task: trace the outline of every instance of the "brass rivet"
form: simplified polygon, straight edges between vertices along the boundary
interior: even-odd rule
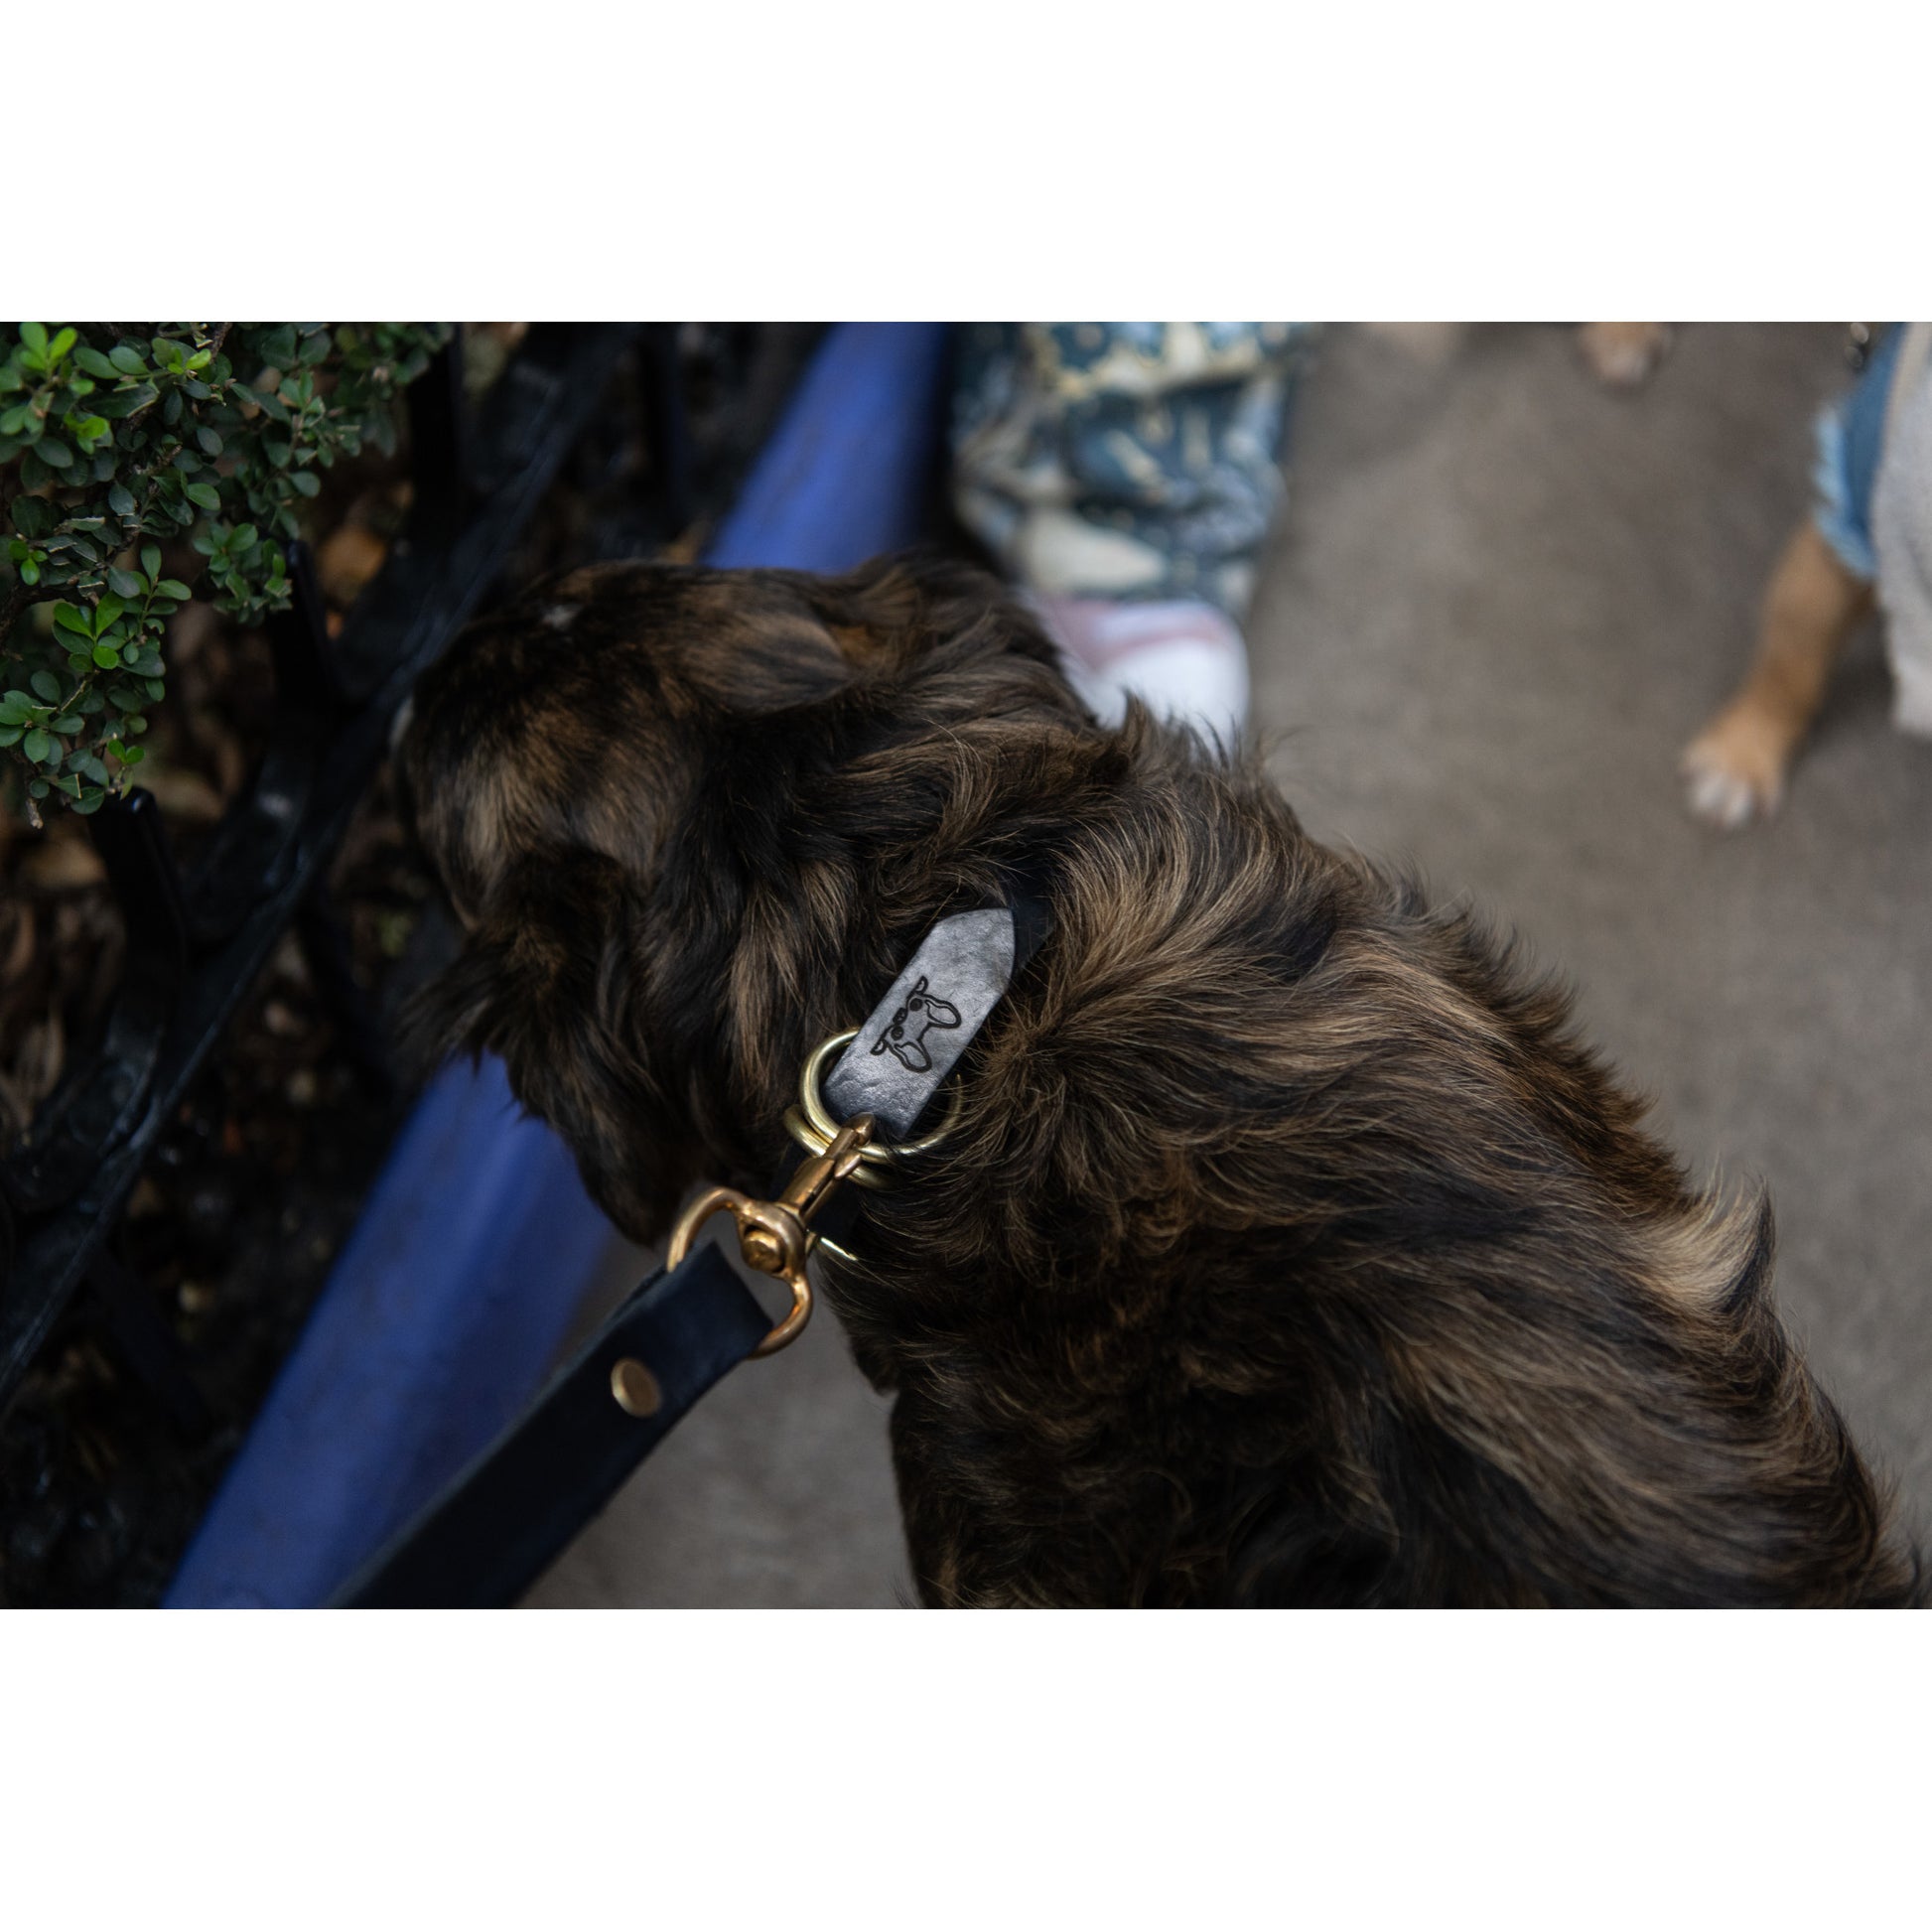
[[[627,1357],[620,1360],[613,1366],[610,1379],[613,1396],[620,1406],[630,1415],[641,1418],[653,1415],[661,1405],[661,1391],[653,1374],[641,1361]]]

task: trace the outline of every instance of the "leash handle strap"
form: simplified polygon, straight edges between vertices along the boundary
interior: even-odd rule
[[[519,1599],[700,1398],[765,1338],[771,1322],[714,1243],[706,1243],[671,1272],[655,1272],[586,1342],[533,1406],[337,1594],[336,1607],[505,1607]],[[646,1416],[628,1412],[614,1395],[613,1372],[624,1361],[642,1365],[658,1401]]]

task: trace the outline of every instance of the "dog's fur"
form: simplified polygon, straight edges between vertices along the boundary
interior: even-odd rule
[[[854,1265],[827,1265],[824,1288],[872,1381],[897,1392],[892,1435],[915,1581],[931,1604],[1832,1604],[1912,1599],[1919,1580],[1881,1493],[1773,1312],[1769,1213],[1692,1191],[1627,1095],[1567,1032],[1567,1005],[1467,914],[1433,911],[1412,884],[1310,841],[1272,784],[1134,710],[1118,731],[1091,722],[1032,621],[980,572],[928,562],[874,566],[846,579],[631,565],[578,571],[480,623],[422,683],[404,760],[421,832],[468,929],[464,951],[422,1008],[430,1040],[502,1053],[517,1094],[570,1142],[594,1195],[633,1238],[652,1240],[694,1178],[766,1182],[787,1146],[779,1123],[809,1048],[868,1013],[938,915],[993,900],[1012,874],[1045,880],[1055,927],[962,1061],[959,1131],[900,1189],[869,1196]]]

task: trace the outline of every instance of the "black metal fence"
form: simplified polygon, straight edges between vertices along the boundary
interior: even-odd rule
[[[464,394],[460,338],[408,393],[413,501],[407,528],[332,639],[305,546],[292,547],[293,606],[269,627],[277,694],[273,726],[254,777],[190,872],[178,868],[153,797],[138,788],[97,812],[90,827],[129,939],[121,984],[97,1048],[65,1077],[0,1171],[0,1413],[76,1292],[86,1285],[123,1353],[184,1423],[196,1421],[198,1401],[154,1299],[126,1275],[107,1242],[155,1142],[285,931],[297,931],[313,978],[351,1052],[368,1054],[369,1029],[325,893],[325,871],[385,751],[393,719],[420,672],[444,650],[495,580],[546,491],[621,377],[635,381],[643,403],[653,502],[634,530],[638,544],[683,530],[748,465],[803,352],[802,333],[656,325],[535,326],[473,418]]]

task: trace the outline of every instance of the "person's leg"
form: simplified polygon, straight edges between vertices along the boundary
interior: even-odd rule
[[[1283,494],[1278,460],[1291,384],[1306,331],[1276,324],[1044,324],[971,326],[963,334],[953,420],[953,498],[960,517],[1032,598],[1060,648],[1071,679],[1098,716],[1117,720],[1131,695],[1232,748],[1245,726],[1249,679],[1239,621],[1251,593],[1263,540]]]

